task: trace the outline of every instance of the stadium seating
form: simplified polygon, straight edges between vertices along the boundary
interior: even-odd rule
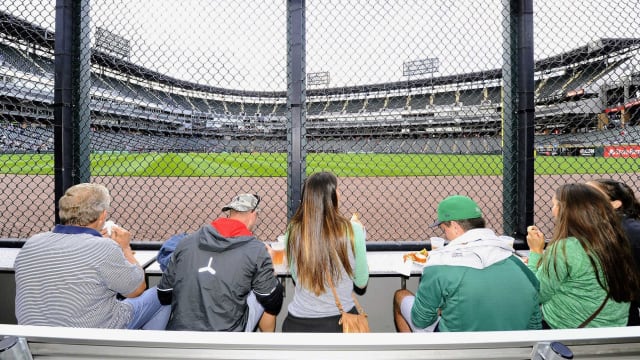
[[[0,51],[3,55],[5,66],[8,66],[16,70],[41,76],[45,76],[45,74],[32,60],[30,56],[26,55],[16,48],[2,44],[0,44]]]
[[[377,112],[381,110],[379,109],[382,109],[384,105],[384,99],[380,97],[373,97],[368,99],[366,108],[365,109],[366,112]]]
[[[285,141],[287,106],[284,92],[263,98],[250,95],[234,96],[181,87],[181,83],[167,85],[150,78],[133,78],[122,68],[96,67],[91,76],[92,115],[94,126],[95,150],[110,151],[122,146],[138,151],[154,151],[164,149],[179,151],[196,151],[227,148],[239,150],[269,148],[269,144],[255,141]],[[495,153],[501,151],[494,141],[483,143],[480,139],[499,136],[501,130],[500,115],[502,90],[496,79],[482,79],[482,83],[466,83],[462,73],[443,86],[430,84],[422,88],[409,87],[370,91],[369,86],[362,86],[360,92],[321,92],[307,96],[307,133],[310,138],[344,140],[333,144],[312,150],[382,152],[448,152]],[[537,130],[554,129],[559,124],[565,127],[561,132],[593,132],[596,128],[597,116],[603,109],[577,114],[595,106],[567,96],[573,90],[584,89],[587,97],[606,96],[600,103],[613,106],[626,101],[625,92],[608,84],[605,91],[599,91],[612,74],[633,58],[628,55],[614,56],[608,57],[595,57],[569,64],[546,65],[537,72],[535,96],[541,106],[537,112]],[[53,60],[45,51],[35,52],[7,41],[0,43],[2,79],[0,104],[5,121],[18,125],[34,123],[46,126],[53,122]],[[47,151],[49,135],[27,132],[18,136],[9,130],[4,136],[3,151]],[[588,136],[577,133],[574,141],[606,143],[637,140],[627,134],[623,139],[604,132]],[[128,141],[99,141],[105,132],[116,132]],[[381,138],[386,146],[370,148],[362,139]],[[426,142],[409,146],[404,142],[413,140]],[[540,137],[536,142],[545,143],[546,137]],[[436,137],[439,144],[431,144]],[[565,141],[556,137],[551,141]],[[232,146],[232,138],[239,142]]]

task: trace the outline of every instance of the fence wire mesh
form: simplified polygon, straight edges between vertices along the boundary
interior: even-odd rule
[[[509,2],[466,1],[462,2],[350,0],[308,1],[172,1],[166,0],[84,1],[75,39],[88,58],[75,57],[72,62],[80,71],[62,74],[75,80],[73,151],[87,156],[74,159],[74,177],[106,184],[113,196],[111,219],[131,230],[137,241],[161,241],[178,232],[192,231],[221,214],[221,209],[237,192],[257,193],[263,197],[257,235],[269,241],[285,231],[290,200],[287,190],[288,155],[293,143],[302,145],[307,174],[325,169],[339,175],[342,213],[360,212],[370,241],[422,240],[443,234],[427,226],[434,221],[438,201],[453,193],[469,195],[480,203],[490,228],[504,232],[504,209],[516,208],[513,191],[502,182],[520,169],[502,155],[515,149],[516,143],[504,142],[504,120],[517,127],[513,114],[504,114],[504,104],[519,101],[503,79],[510,38],[519,35],[506,26],[510,20]],[[534,79],[535,123],[534,221],[550,236],[553,223],[549,205],[555,188],[564,183],[604,177],[624,181],[638,192],[638,157],[640,153],[640,85],[638,0],[567,2],[546,0],[534,3]],[[0,3],[1,138],[0,238],[26,238],[54,225],[54,129],[54,107],[55,77],[62,54],[56,54],[56,1],[23,1]],[[303,94],[292,94],[288,83],[289,45],[302,40],[306,56],[298,64],[304,73]],[[302,95],[302,138],[292,137],[291,97]],[[293,39],[288,31],[291,3],[304,5],[304,26]],[[616,17],[603,16],[615,10]]]

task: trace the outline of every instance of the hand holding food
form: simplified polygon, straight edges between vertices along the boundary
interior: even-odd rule
[[[116,225],[114,221],[110,220],[106,220],[103,227],[103,235],[105,234],[108,236],[106,237],[111,237],[112,232],[112,228]]]
[[[544,235],[537,227],[532,225],[532,226],[527,227],[527,243],[531,251],[537,253],[542,253],[544,249],[545,245]]]
[[[360,220],[360,214],[358,212],[354,212],[350,220],[359,224],[362,224]]]
[[[117,225],[114,225],[111,230],[111,235],[110,237],[120,245],[122,249],[130,248],[130,243],[132,235],[129,231]]]

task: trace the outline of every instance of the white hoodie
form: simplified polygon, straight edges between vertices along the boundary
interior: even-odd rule
[[[514,253],[514,249],[508,244],[506,240],[511,238],[507,236],[497,236],[491,229],[483,228],[469,230],[453,240],[446,246],[429,252],[428,260],[425,266],[447,265],[452,266],[464,266],[479,269],[483,269],[501,261],[506,259]]]

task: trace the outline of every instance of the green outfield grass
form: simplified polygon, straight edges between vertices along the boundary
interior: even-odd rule
[[[218,177],[240,176],[245,177],[286,177],[287,155],[282,153],[137,153],[103,153],[91,155],[91,172],[93,176]],[[325,170],[330,170],[339,176],[376,177],[400,176],[501,175],[503,170],[502,157],[498,155],[445,155],[423,154],[307,154],[307,173]],[[581,157],[548,157],[538,156],[535,162],[535,172],[539,175],[562,174],[582,174],[637,173],[640,169],[637,159],[624,159]],[[53,154],[6,154],[0,156],[1,174],[38,175],[53,175]]]

